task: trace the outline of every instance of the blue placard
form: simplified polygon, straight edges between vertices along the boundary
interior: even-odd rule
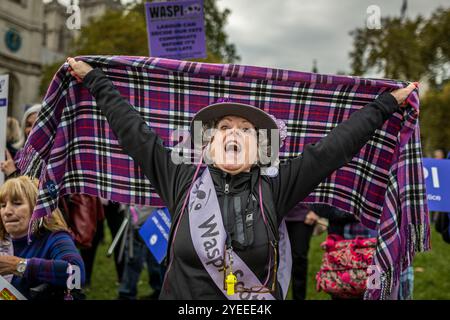
[[[441,159],[423,158],[424,175],[426,184],[428,205],[430,211],[450,212],[450,160],[446,159]]]
[[[0,107],[6,107],[7,105],[7,99],[5,98],[1,98],[0,101]]]
[[[153,211],[147,219],[143,226],[139,229],[139,233],[142,238],[149,249],[159,264],[164,260],[167,250],[171,220],[169,212],[167,208],[160,208]]]

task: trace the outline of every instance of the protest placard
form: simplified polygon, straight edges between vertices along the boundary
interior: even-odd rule
[[[165,208],[160,208],[153,211],[139,231],[140,235],[151,252],[159,264],[165,259],[168,243],[170,228],[171,223],[169,211]]]
[[[16,288],[7,281],[4,277],[0,276],[0,300],[27,300]]]
[[[203,0],[185,0],[187,1],[159,2],[146,3],[146,13],[147,29],[150,55],[154,57],[159,57],[176,59],[199,58],[206,58],[205,32],[204,21]]]
[[[428,205],[430,211],[450,212],[450,160],[446,159],[441,159],[423,158],[424,175],[425,179],[427,194]]]
[[[6,136],[7,120],[8,98],[8,79],[9,81],[8,75],[0,75],[0,161],[4,161],[5,159]],[[4,181],[4,174],[0,172],[0,185],[2,185]]]

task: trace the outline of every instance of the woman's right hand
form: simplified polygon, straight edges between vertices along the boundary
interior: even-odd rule
[[[76,61],[74,58],[70,57],[66,59],[70,66],[69,71],[71,75],[78,79],[80,81],[82,81],[87,74],[94,69],[88,64],[82,61]]]

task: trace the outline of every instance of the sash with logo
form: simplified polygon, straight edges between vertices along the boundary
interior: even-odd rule
[[[274,296],[269,293],[247,292],[239,292],[232,295],[227,295],[224,285],[224,278],[223,263],[218,266],[211,261],[219,257],[223,260],[225,253],[225,245],[227,234],[225,230],[219,205],[215,189],[209,170],[206,168],[202,175],[195,181],[190,191],[188,209],[191,238],[196,252],[206,270],[216,285],[229,300],[245,300],[249,299],[268,300],[275,300]],[[279,248],[280,257],[277,278],[283,293],[283,298],[285,298],[287,293],[290,279],[292,262],[291,257],[290,244],[284,219],[279,230],[280,235]],[[261,282],[253,272],[239,256],[235,253],[233,256],[233,264],[232,269],[237,278],[237,287],[241,286],[246,288],[257,286],[262,286]]]

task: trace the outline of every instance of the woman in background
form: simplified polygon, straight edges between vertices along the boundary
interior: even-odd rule
[[[84,285],[84,264],[68,231],[67,226],[59,210],[55,210],[49,217],[42,218],[39,228],[32,236],[32,242],[28,244],[28,228],[33,210],[35,206],[38,193],[37,185],[28,177],[23,176],[7,180],[0,188],[0,241],[4,248],[9,242],[12,254],[0,256],[0,276],[13,275],[10,283],[28,299],[71,299],[79,296],[80,291],[67,287],[71,282],[69,276],[74,275],[73,285]]]

